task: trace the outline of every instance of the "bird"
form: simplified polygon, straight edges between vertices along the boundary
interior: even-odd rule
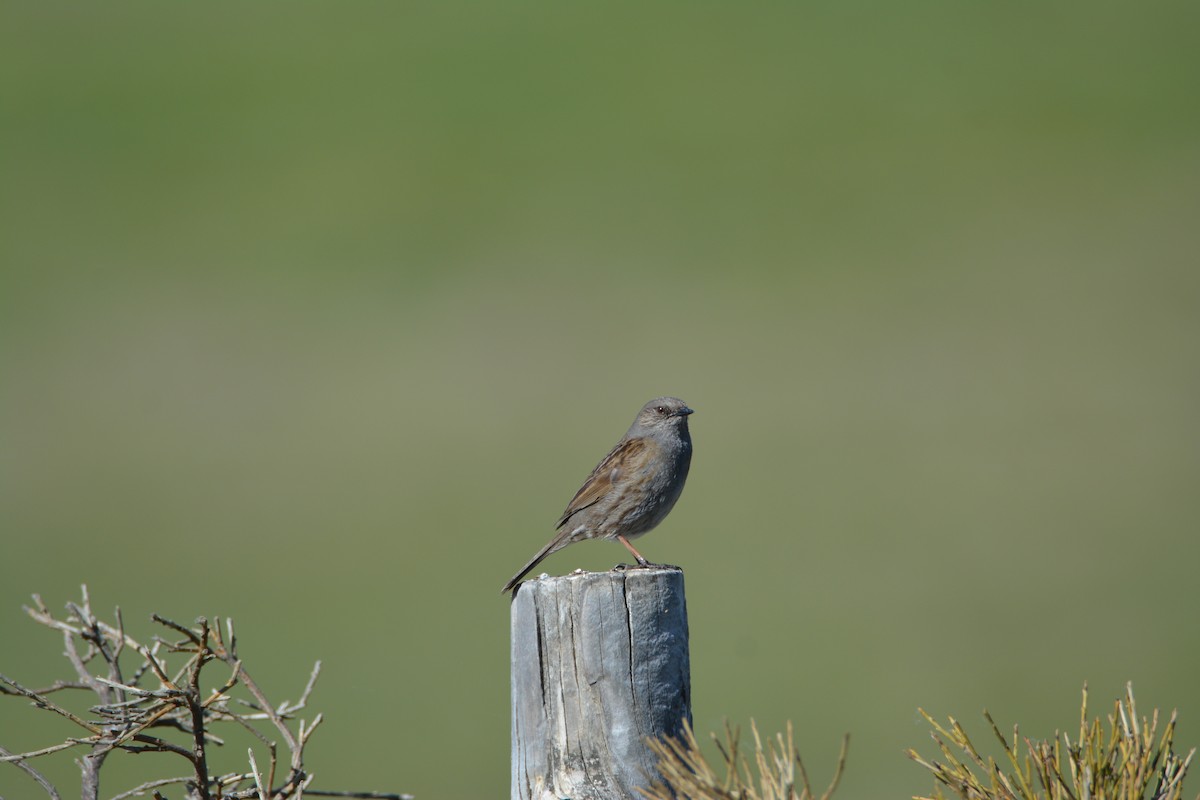
[[[643,568],[651,565],[628,541],[655,528],[671,511],[683,490],[689,471],[692,453],[692,445],[687,418],[695,412],[680,398],[660,397],[645,403],[624,436],[593,470],[569,503],[557,522],[557,534],[501,589],[501,594],[507,593],[547,556],[575,542],[599,538],[620,541]]]

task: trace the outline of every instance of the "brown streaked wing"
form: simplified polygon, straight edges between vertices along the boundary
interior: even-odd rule
[[[560,528],[572,516],[598,502],[611,490],[614,471],[619,475],[629,469],[629,463],[643,461],[646,449],[655,445],[651,440],[644,438],[634,438],[618,443],[595,468],[570,502],[555,527]]]

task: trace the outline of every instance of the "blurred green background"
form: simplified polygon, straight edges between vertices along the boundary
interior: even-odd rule
[[[724,717],[778,731],[790,717],[814,780],[828,779],[843,731],[854,736],[841,798],[907,797],[932,785],[901,751],[929,744],[916,708],[957,716],[983,740],[982,708],[1038,737],[1074,725],[1085,679],[1100,711],[1132,680],[1141,706],[1179,707],[1181,746],[1200,745],[1200,643],[1195,624],[1200,490],[1200,57],[1197,3],[766,3],[762,4],[5,3],[0,20],[0,671],[32,686],[62,675],[61,641],[19,611],[33,591],[58,610],[87,582],[99,611],[120,603],[133,634],[150,637],[149,614],[233,616],[250,669],[276,698],[296,698],[315,659],[326,662],[312,705],[327,716],[307,758],[321,788],[408,790],[425,799],[499,797],[508,793],[508,605],[497,589],[550,536],[557,513],[647,398],[676,393],[696,408],[691,483],[669,521],[640,544],[647,557],[687,569],[696,728],[715,731]],[[0,697],[0,745],[35,748],[71,732]],[[625,556],[619,545],[590,542],[551,557],[545,570],[605,569]],[[0,795],[37,796],[26,775],[0,769]],[[241,768],[244,749],[223,755],[222,770]]]

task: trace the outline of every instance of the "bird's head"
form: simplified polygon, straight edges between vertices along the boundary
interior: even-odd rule
[[[675,397],[660,397],[646,403],[638,414],[630,431],[630,435],[646,435],[654,432],[674,429],[687,430],[687,417],[695,412],[683,401]]]

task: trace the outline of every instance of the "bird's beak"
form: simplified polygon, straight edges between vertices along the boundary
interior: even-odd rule
[[[694,410],[689,407],[684,406],[684,407],[675,412],[675,416],[681,416],[685,417],[694,413]]]

